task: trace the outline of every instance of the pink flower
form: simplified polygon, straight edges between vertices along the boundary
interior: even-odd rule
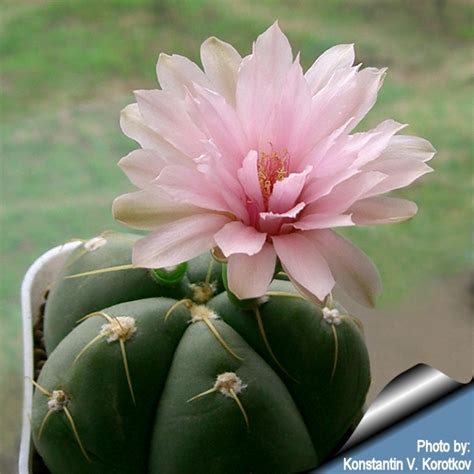
[[[349,134],[374,105],[386,71],[355,66],[353,45],[338,45],[324,52],[304,75],[297,56],[294,60],[288,40],[276,23],[255,40],[252,53],[243,59],[232,46],[215,38],[207,39],[200,48],[204,72],[186,57],[161,55],[156,66],[161,89],[135,91],[137,103],[123,109],[121,124],[124,133],[142,146],[123,158],[119,165],[140,191],[120,196],[114,203],[115,218],[134,228],[151,230],[150,234],[137,241],[132,258],[136,266],[157,268],[175,265],[217,246],[227,258],[229,287],[241,299],[262,297],[272,279],[278,257],[284,270],[303,294],[321,301],[330,293],[336,283],[356,300],[371,305],[380,288],[378,273],[369,258],[352,244],[330,229],[336,227],[400,222],[412,217],[417,211],[416,204],[406,200],[381,196],[389,191],[404,187],[431,170],[424,162],[432,158],[435,151],[428,141],[414,136],[395,135],[405,126],[389,119],[368,132]]]

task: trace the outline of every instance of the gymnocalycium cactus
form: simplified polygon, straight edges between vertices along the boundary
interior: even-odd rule
[[[425,139],[397,134],[404,126],[390,119],[368,132],[350,134],[374,104],[386,70],[354,66],[354,45],[339,45],[327,50],[304,75],[297,56],[294,60],[289,42],[276,23],[256,39],[251,54],[244,58],[230,45],[211,37],[200,47],[204,71],[184,57],[161,55],[156,69],[162,90],[136,91],[137,103],[124,108],[121,119],[122,130],[141,145],[118,163],[139,191],[116,198],[113,208],[115,218],[133,228],[152,231],[146,237],[107,233],[81,244],[65,264],[49,293],[44,322],[45,345],[48,358],[35,385],[32,425],[35,446],[53,473],[292,473],[316,467],[337,449],[359,421],[370,380],[369,363],[360,323],[333,300],[332,291],[337,283],[350,297],[371,306],[380,289],[379,276],[371,260],[355,246],[331,229],[335,227],[401,222],[416,215],[415,203],[381,195],[405,186],[432,169],[424,163],[434,156],[434,148]]]
[[[49,357],[37,381],[32,416],[32,429],[35,446],[52,473],[194,473],[299,472],[316,466],[338,447],[359,419],[370,381],[368,357],[359,322],[330,300],[322,308],[304,300],[288,281],[274,280],[265,297],[239,307],[223,288],[220,263],[207,254],[190,262],[178,281],[175,274],[156,283],[140,270],[128,269],[133,245],[137,235],[106,233],[98,238],[83,243],[72,253],[51,289],[46,308],[45,337]],[[94,297],[87,299],[80,286],[86,287]]]

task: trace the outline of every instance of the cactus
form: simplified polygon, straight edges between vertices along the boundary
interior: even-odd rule
[[[62,339],[71,331],[82,316],[119,303],[155,296],[172,296],[178,299],[195,296],[204,302],[214,293],[223,290],[220,265],[207,254],[192,260],[183,268],[185,275],[181,275],[178,268],[178,278],[174,279],[176,271],[156,271],[140,268],[133,268],[131,262],[133,245],[140,235],[107,232],[99,236],[84,242],[74,250],[51,287],[46,308],[44,332],[46,350],[49,355]]]
[[[236,305],[234,296],[223,290],[222,280],[213,274],[218,282],[216,294],[208,302],[198,290],[200,281],[209,281],[209,256],[203,256],[190,263],[179,284],[150,286],[150,297],[143,299],[143,288],[136,288],[139,269],[123,272],[124,283],[98,284],[101,273],[84,277],[97,283],[88,285],[96,300],[86,304],[87,295],[79,290],[82,321],[73,328],[79,310],[71,308],[75,301],[63,295],[69,325],[61,340],[51,352],[35,386],[32,420],[33,442],[52,473],[236,473],[259,472],[286,473],[303,471],[317,466],[338,448],[359,419],[370,382],[369,363],[360,323],[331,300],[322,308],[302,299],[288,281],[274,280],[265,298],[243,305]],[[77,286],[81,278],[64,280],[64,276],[94,268],[118,266],[130,261],[131,247],[126,244],[115,255],[92,262],[93,253],[80,255],[80,249],[73,255],[52,291],[60,293],[73,280]],[[51,314],[61,314],[57,297],[47,303],[56,307],[47,311],[46,320],[52,330],[58,319],[47,321]],[[114,235],[113,239],[133,242],[134,238]],[[126,288],[130,301],[124,302],[120,288]],[[105,301],[111,301],[108,307],[96,307]],[[113,289],[117,294],[99,295]]]

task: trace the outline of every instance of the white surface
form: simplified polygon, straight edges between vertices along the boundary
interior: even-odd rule
[[[57,273],[67,257],[81,242],[68,243],[51,249],[36,260],[27,271],[23,280],[21,290],[21,301],[23,328],[23,353],[24,375],[22,429],[19,459],[19,474],[30,474],[31,432],[31,413],[33,389],[32,381],[34,368],[33,355],[33,326],[38,315],[38,309],[43,300],[44,294],[54,279]]]

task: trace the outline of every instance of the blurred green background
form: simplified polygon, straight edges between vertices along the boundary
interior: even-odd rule
[[[420,209],[417,219],[400,225],[345,231],[375,260],[385,285],[380,307],[397,306],[401,300],[422,298],[426,282],[467,274],[470,256],[470,153],[472,149],[472,84],[473,8],[469,0],[259,0],[114,0],[104,1],[86,0],[2,0],[0,17],[2,153],[1,185],[0,384],[0,473],[16,472],[16,455],[19,438],[22,381],[21,366],[21,327],[19,292],[22,276],[33,260],[49,248],[76,237],[91,237],[106,229],[120,229],[110,216],[112,198],[131,189],[115,162],[136,145],[121,134],[118,124],[119,111],[133,100],[132,90],[156,87],[155,63],[160,52],[179,53],[199,62],[199,45],[212,34],[235,45],[242,54],[248,54],[255,37],[277,19],[307,68],[322,51],[337,43],[356,43],[357,62],[390,69],[378,103],[360,128],[367,128],[388,117],[411,125],[405,132],[429,138],[439,152],[432,164],[436,171],[398,194],[416,201]]]

